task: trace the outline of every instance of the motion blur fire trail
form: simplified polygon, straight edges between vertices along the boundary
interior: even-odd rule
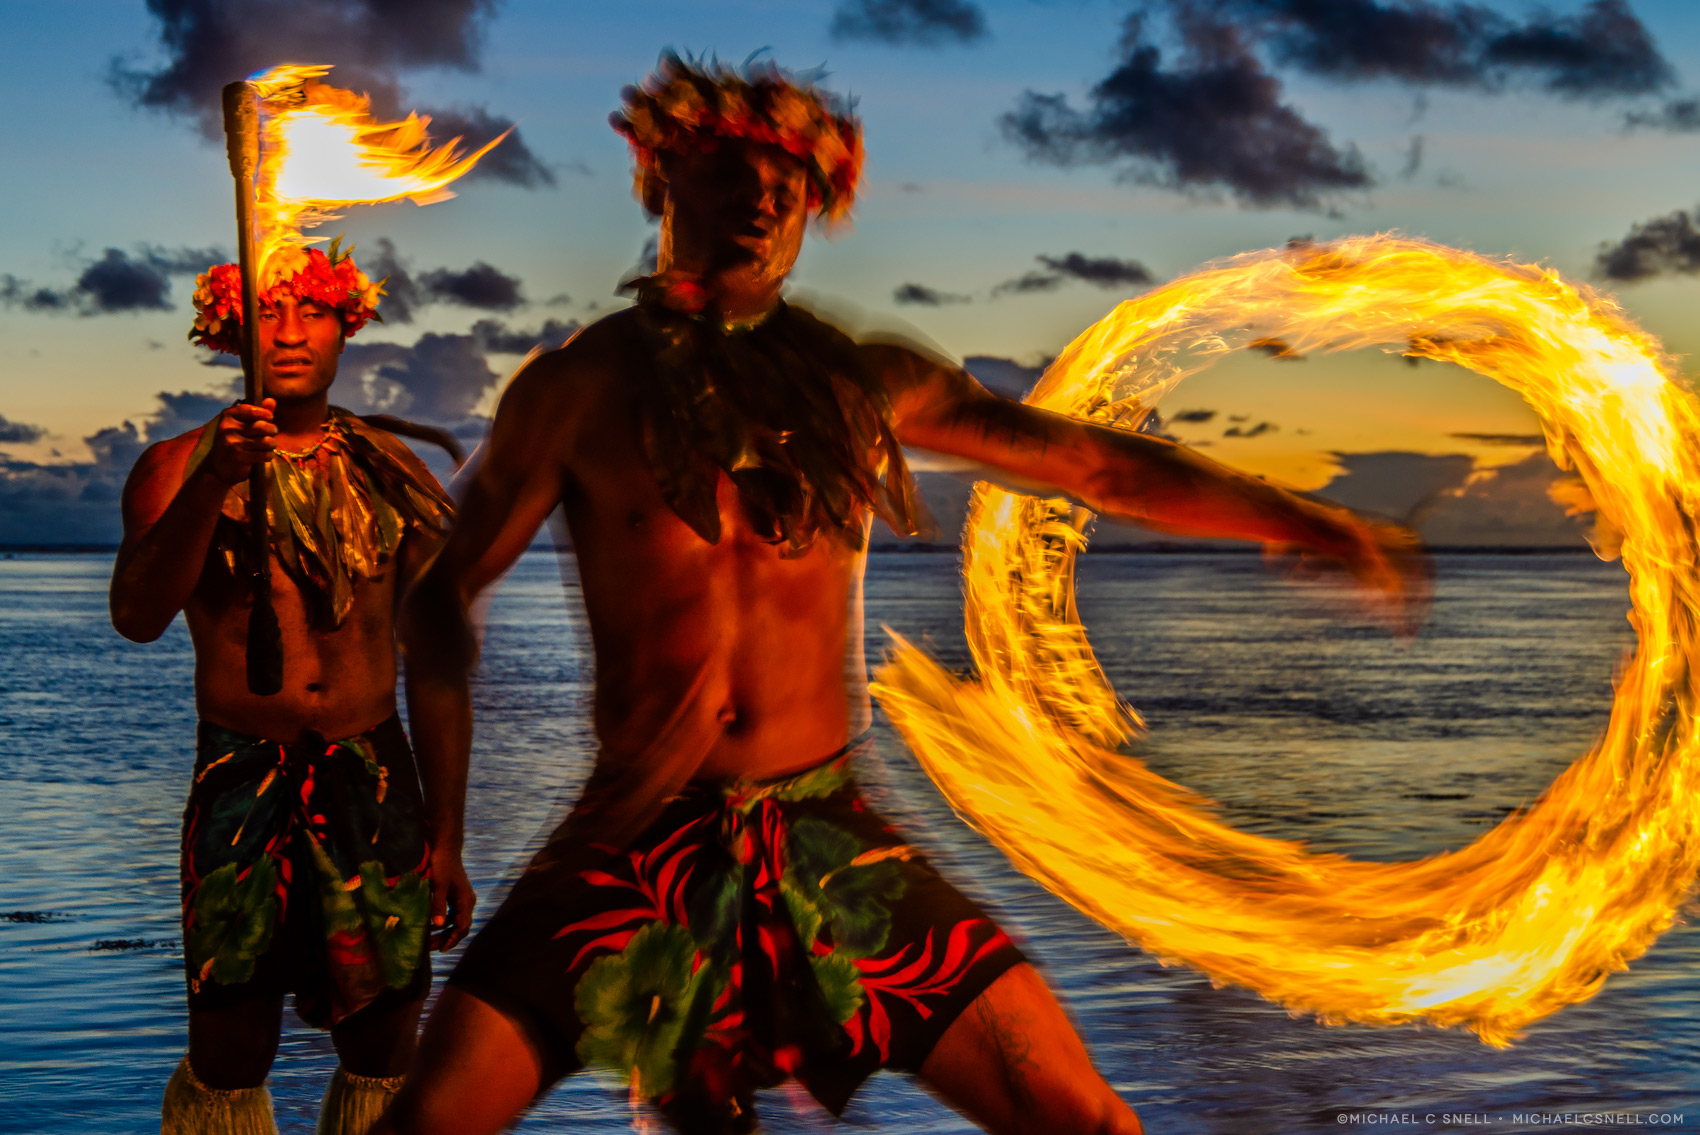
[[[1074,609],[1073,562],[1091,515],[1062,500],[1040,500],[981,485],[964,536],[966,632],[979,677],[959,680],[901,638],[874,686],[884,708],[953,807],[1047,888],[1167,962],[1181,962],[1328,1021],[1464,1025],[1495,1046],[1550,1012],[1589,997],[1668,928],[1700,869],[1696,774],[1700,759],[1700,588],[1700,417],[1695,397],[1675,383],[1661,349],[1608,299],[1548,271],[1389,235],[1245,254],[1125,302],[1074,341],[1049,369],[1028,401],[1065,413],[1114,423],[1232,349],[1274,340],[1296,354],[1373,346],[1467,367],[1519,391],[1541,418],[1552,457],[1580,475],[1605,527],[1620,535],[1639,647],[1623,664],[1607,731],[1532,807],[1514,814],[1469,847],[1409,864],[1367,863],[1237,831],[1212,817],[1205,801],[1117,751],[1142,724],[1107,684]]]

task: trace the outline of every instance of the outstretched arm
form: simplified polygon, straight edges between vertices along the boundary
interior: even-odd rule
[[[1255,540],[1273,548],[1293,548],[1340,562],[1361,582],[1380,591],[1393,606],[1396,624],[1413,630],[1428,598],[1428,566],[1416,536],[1404,528],[1370,522],[1346,510],[1303,498],[1163,439],[1074,419],[993,395],[961,369],[945,366],[895,343],[865,347],[890,390],[897,433],[903,444],[957,456],[1000,470],[1021,486],[1065,495],[1100,513],[1161,531],[1194,536]]]
[[[433,887],[433,917],[443,950],[452,947],[470,931],[474,897],[461,867],[466,783],[472,737],[469,681],[478,646],[468,610],[477,595],[514,563],[560,499],[563,487],[564,433],[571,421],[560,405],[559,352],[538,359],[516,376],[501,399],[488,441],[474,457],[452,533],[405,597],[399,629],[406,665],[406,687],[410,722],[426,787],[427,820],[435,869],[441,868],[440,882]]]

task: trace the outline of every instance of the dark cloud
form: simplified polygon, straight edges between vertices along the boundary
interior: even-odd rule
[[[1696,229],[1695,216],[1685,211],[1676,212],[1635,225],[1629,234],[1617,243],[1603,245],[1596,256],[1595,275],[1605,279],[1618,282],[1634,282],[1666,274],[1692,274],[1700,272],[1700,230]]]
[[[1519,447],[1526,446],[1545,446],[1545,436],[1538,434],[1504,434],[1459,432],[1447,435],[1453,438],[1471,441],[1486,445]]]
[[[1564,477],[1543,451],[1511,464],[1485,470],[1468,456],[1387,451],[1335,455],[1341,470],[1318,494],[1355,509],[1378,514],[1412,525],[1434,546],[1581,546],[1590,527],[1586,516],[1570,515],[1558,499]]]
[[[234,254],[217,247],[172,249],[150,244],[145,244],[138,247],[136,258],[145,262],[154,269],[171,276],[194,276],[216,265],[233,261]]]
[[[1482,47],[1494,27],[1504,21],[1490,10],[1470,4],[1379,3],[1374,0],[1234,0],[1230,5],[1241,17],[1264,21],[1259,31],[1268,37],[1275,57],[1283,62],[1315,73],[1353,79],[1393,78],[1415,83],[1471,83],[1479,80]]]
[[[1295,351],[1290,343],[1278,338],[1259,338],[1247,342],[1245,346],[1249,350],[1256,350],[1275,360],[1286,361],[1300,361],[1305,357],[1300,353]],[[1244,418],[1235,418],[1234,420],[1244,420]]]
[[[1434,546],[1581,546],[1590,539],[1593,518],[1585,511],[1560,503],[1567,479],[1541,451],[1513,464],[1480,471],[1454,490],[1436,495],[1415,517],[1417,527],[1427,541]]]
[[[106,313],[146,310],[171,310],[172,306],[169,297],[170,281],[167,275],[143,260],[134,260],[118,249],[108,248],[100,259],[87,267],[79,277],[73,291],[84,297],[92,311]]]
[[[1442,546],[1582,547],[1589,528],[1587,516],[1568,516],[1556,496],[1565,479],[1543,452],[1522,461],[1492,469],[1481,468],[1468,456],[1385,451],[1365,453],[1335,453],[1340,471],[1318,494],[1347,506],[1414,525],[1431,544]],[[958,532],[967,512],[969,485],[960,472],[924,471],[917,474],[918,483],[941,532]],[[1092,546],[1102,548],[1174,541],[1174,537],[1100,518]],[[887,530],[876,528],[875,544],[897,543]],[[1146,414],[1142,428],[1161,428],[1156,414]]]
[[[350,343],[345,350],[334,398],[353,411],[392,413],[431,425],[454,426],[466,420],[499,377],[486,360],[484,348],[475,335],[426,333],[410,346],[386,343]]]
[[[361,268],[370,279],[383,281],[384,295],[380,302],[380,312],[386,324],[406,324],[412,322],[417,308],[425,304],[428,300],[399,256],[392,239],[381,237],[372,242],[374,251],[361,254],[358,258]]]
[[[401,256],[390,238],[379,238],[372,242],[372,252],[360,255],[362,268],[370,278],[384,280],[385,295],[379,308],[387,324],[411,324],[421,307],[441,302],[488,311],[510,311],[526,304],[520,280],[481,260],[465,270],[433,269],[415,273]]]
[[[69,290],[57,290],[45,287],[39,287],[9,274],[0,276],[0,306],[17,307],[36,312],[59,312],[73,309],[74,302]]]
[[[510,276],[486,262],[480,261],[465,270],[436,269],[421,274],[418,279],[420,287],[434,300],[489,311],[510,311],[525,304],[518,277]]]
[[[526,188],[552,187],[557,183],[554,171],[539,159],[515,130],[480,160],[466,178],[499,181]],[[420,112],[431,116],[430,135],[439,143],[458,136],[468,149],[476,149],[514,127],[514,121],[493,114],[483,107],[437,109]]]
[[[151,69],[122,58],[111,61],[108,80],[119,95],[139,105],[192,119],[209,139],[222,139],[220,91],[233,76],[255,73],[281,63],[307,60],[333,64],[335,85],[370,94],[377,114],[398,115],[404,102],[399,74],[418,67],[478,71],[484,29],[499,0],[146,0],[156,24],[164,61]],[[530,187],[554,185],[554,173],[530,150],[516,130],[469,175]],[[459,134],[470,144],[482,144],[512,124],[481,106],[433,110],[432,138],[442,140]]]
[[[156,21],[165,62],[154,70],[141,69],[122,59],[112,61],[110,79],[119,93],[145,106],[197,119],[209,138],[222,134],[220,92],[231,77],[254,73],[284,62],[314,61],[336,65],[339,85],[370,92],[376,101],[393,109],[397,102],[396,71],[426,65],[476,71],[482,26],[496,6],[493,0],[147,0],[147,8]]]
[[[971,297],[942,291],[917,283],[910,282],[897,287],[893,293],[893,301],[900,305],[915,305],[938,306],[971,302]]]
[[[230,405],[240,384],[240,379],[235,379],[229,392],[219,393],[182,391],[175,393],[161,391],[156,395],[161,407],[146,421],[147,437],[150,443],[198,429]]]
[[[1283,101],[1282,83],[1265,67],[1265,60],[1338,82],[1386,79],[1417,85],[1492,91],[1532,85],[1559,97],[1596,99],[1648,95],[1671,85],[1674,70],[1625,0],[1590,0],[1577,12],[1559,15],[1543,9],[1519,22],[1484,4],[1427,0],[1150,0],[1127,18],[1117,67],[1091,90],[1084,108],[1073,107],[1062,95],[1027,91],[1000,121],[1003,133],[1033,160],[1064,166],[1096,164],[1119,166],[1128,179],[1188,191],[1226,191],[1247,205],[1316,208],[1343,193],[1368,188],[1375,178],[1354,146],[1340,147]],[[1632,124],[1700,130],[1700,102],[1685,100],[1629,117]],[[1165,17],[1180,48],[1169,63],[1152,31],[1155,16]],[[1406,153],[1402,177],[1413,177],[1423,158],[1420,138]]]
[[[1670,84],[1673,72],[1648,32],[1623,0],[1592,0],[1573,16],[1540,11],[1520,24],[1484,4],[1435,3],[1428,0],[1228,0],[1220,7],[1250,26],[1278,62],[1315,74],[1342,80],[1391,79],[1408,83],[1496,90],[1525,77],[1564,97],[1597,97],[1645,94]]]
[[[1673,78],[1672,66],[1661,56],[1649,32],[1622,0],[1593,0],[1576,16],[1535,15],[1527,24],[1502,31],[1485,44],[1484,59],[1489,68],[1521,69],[1543,74],[1547,89],[1570,98],[1646,94],[1669,84]]]
[[[103,429],[84,439],[93,456],[89,461],[46,464],[0,458],[0,544],[47,545],[116,544],[122,534],[118,503],[131,466],[148,444],[197,428],[230,402],[227,396],[190,392],[158,394],[159,406],[140,426],[130,421]]]
[[[489,365],[479,344],[471,335],[442,335],[426,333],[401,357],[376,367],[375,378],[394,385],[407,395],[405,401],[395,405],[399,412],[433,424],[453,423],[470,416],[479,401],[498,382],[498,375]]]
[[[46,436],[46,431],[40,427],[30,424],[12,421],[0,414],[0,444],[31,444]]]
[[[93,453],[92,461],[52,465],[12,460],[0,454],[0,544],[113,544],[120,538],[120,521],[117,504],[128,469],[148,444],[198,428],[228,405],[241,380],[229,371],[230,380],[211,392],[160,392],[156,411],[141,421],[103,429],[85,440]],[[577,330],[577,323],[549,320],[536,330],[513,330],[498,320],[484,319],[465,334],[425,334],[412,344],[351,341],[342,355],[332,401],[357,413],[388,413],[447,429],[463,440],[477,440],[488,424],[475,410],[499,381],[488,355],[524,353],[534,346],[554,347]],[[0,419],[0,441],[39,439],[36,428]],[[422,457],[441,465],[441,459],[425,447]]]
[[[1224,438],[1254,438],[1270,432],[1279,431],[1279,426],[1266,421],[1262,421],[1253,426],[1242,428],[1238,426],[1231,427],[1223,433]]]
[[[829,34],[836,40],[865,40],[897,45],[938,46],[948,43],[969,43],[986,36],[985,18],[980,8],[969,0],[841,0],[834,12]]]
[[[1022,275],[999,283],[991,289],[991,294],[994,298],[1010,294],[1027,294],[1055,290],[1063,283],[1063,277],[1056,273],[1031,270]]]
[[[536,331],[513,330],[499,321],[491,319],[480,320],[472,326],[471,333],[485,351],[494,354],[525,355],[535,348],[547,350],[557,348],[578,331],[581,325],[575,320],[564,321],[550,318]]]
[[[72,286],[65,288],[36,286],[10,275],[0,276],[0,306],[21,307],[28,311],[90,315],[172,309],[171,280],[173,276],[193,275],[224,259],[224,254],[216,249],[169,249],[143,244],[134,254],[108,247],[99,258],[87,263]]]
[[[1108,256],[1092,257],[1079,252],[1071,252],[1059,258],[1042,255],[1037,259],[1054,272],[1069,278],[1108,288],[1127,286],[1145,286],[1154,282],[1154,276],[1141,262]]]
[[[1062,166],[1116,164],[1130,180],[1190,191],[1226,191],[1248,205],[1316,208],[1339,193],[1367,188],[1373,180],[1355,147],[1337,148],[1324,133],[1282,102],[1282,84],[1264,68],[1234,25],[1185,3],[1174,8],[1174,24],[1182,43],[1178,66],[1166,67],[1161,48],[1149,40],[1146,16],[1140,11],[1127,18],[1119,62],[1111,74],[1091,89],[1085,109],[1071,107],[1064,96],[1027,91],[999,122],[1005,136],[1034,160]]]
[[[41,546],[115,545],[122,535],[119,502],[123,485],[134,462],[149,444],[198,429],[228,405],[241,380],[234,376],[229,388],[210,392],[160,392],[155,411],[141,420],[103,429],[84,439],[93,456],[88,461],[47,464],[13,460],[0,453],[0,544]],[[469,411],[496,381],[472,336],[427,336],[413,346],[349,343],[331,398],[356,413],[397,412],[431,423],[451,423],[462,439],[480,438],[487,423]],[[447,473],[433,446],[423,446],[420,456]]]
[[[1216,416],[1218,412],[1214,410],[1186,410],[1176,412],[1169,421],[1176,423],[1199,424],[1211,422]]]
[[[1683,98],[1669,101],[1654,111],[1637,111],[1626,114],[1626,124],[1635,127],[1650,127],[1676,132],[1700,132],[1700,98]]]
[[[1042,255],[1035,258],[1048,270],[1042,271],[1033,270],[993,286],[990,295],[995,298],[1010,294],[1027,294],[1054,290],[1069,280],[1083,281],[1106,288],[1149,285],[1155,280],[1147,268],[1139,262],[1112,257],[1092,257],[1079,252],[1071,252],[1061,257]]]
[[[1409,180],[1415,177],[1422,167],[1425,149],[1425,139],[1423,135],[1414,135],[1406,149],[1399,173],[1399,177],[1403,180]]]
[[[354,411],[396,414],[425,424],[475,432],[484,424],[474,411],[498,381],[500,376],[489,360],[490,355],[526,355],[533,347],[556,348],[580,328],[576,321],[547,320],[536,330],[514,329],[497,319],[481,319],[466,334],[425,334],[412,344],[350,342],[344,353],[332,399]]]
[[[1460,489],[1475,469],[1475,461],[1465,454],[1433,455],[1399,451],[1381,451],[1369,453],[1333,454],[1341,467],[1337,475],[1317,493],[1348,507],[1404,521],[1412,519],[1442,497]]]

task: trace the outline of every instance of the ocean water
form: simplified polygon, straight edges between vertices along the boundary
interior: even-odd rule
[[[1607,719],[1614,665],[1632,645],[1620,568],[1576,555],[1441,557],[1434,614],[1416,643],[1399,644],[1352,614],[1331,591],[1270,578],[1253,555],[1097,555],[1081,563],[1081,612],[1112,682],[1147,715],[1152,731],[1139,754],[1160,772],[1207,795],[1239,826],[1371,859],[1416,858],[1471,841],[1582,754]],[[0,1132],[112,1133],[154,1128],[160,1089],[185,1044],[177,912],[176,837],[192,754],[189,641],[180,626],[145,648],[122,641],[106,623],[107,556],[21,556],[0,561]],[[871,796],[961,886],[993,909],[1055,984],[1105,1075],[1155,1133],[1274,1133],[1353,1130],[1595,1130],[1605,1125],[1700,1131],[1700,932],[1681,924],[1593,999],[1546,1019],[1504,1051],[1452,1030],[1323,1026],[1179,968],[1165,968],[1026,880],[948,811],[890,729],[880,728],[879,753],[861,769]],[[488,913],[538,837],[563,811],[588,769],[589,658],[581,613],[553,555],[528,554],[490,603],[469,804],[468,864]],[[866,580],[869,658],[883,650],[882,622],[965,668],[955,559],[944,554],[874,556]],[[967,1131],[969,1126],[905,1077],[885,1074],[866,1085],[838,1124],[785,1089],[762,1099],[766,1131]],[[289,1017],[272,1085],[282,1130],[308,1132],[334,1056],[327,1040]],[[519,1130],[624,1131],[636,1120],[617,1085],[584,1075],[569,1079],[525,1116]]]

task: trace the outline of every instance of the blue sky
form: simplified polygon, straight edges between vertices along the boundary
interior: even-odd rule
[[[992,288],[1072,252],[1139,263],[1161,281],[1219,256],[1311,237],[1393,229],[1488,253],[1542,261],[1588,279],[1601,244],[1700,200],[1700,131],[1625,127],[1627,113],[1653,114],[1700,88],[1700,5],[1686,0],[1626,0],[1670,73],[1654,92],[1563,97],[1543,87],[1546,72],[1505,72],[1501,87],[1338,77],[1241,25],[1284,103],[1339,150],[1354,145],[1375,185],[1326,197],[1317,207],[1246,204],[1221,184],[1176,188],[1127,180],[1126,164],[1059,166],[1031,161],[998,124],[1027,91],[1062,94],[1078,109],[1124,56],[1125,0],[956,0],[983,19],[983,36],[931,45],[834,37],[834,11],[863,1],[603,4],[507,0],[474,13],[468,67],[389,67],[405,106],[483,109],[518,121],[525,145],[553,173],[554,185],[527,188],[492,180],[468,182],[454,200],[422,209],[405,204],[362,210],[333,225],[370,251],[385,237],[415,274],[487,263],[518,282],[526,304],[491,310],[440,302],[421,308],[413,322],[362,331],[368,364],[405,367],[421,337],[476,366],[458,403],[487,407],[512,357],[469,346],[468,331],[483,318],[517,334],[604,313],[652,230],[632,198],[624,143],[605,124],[623,85],[645,74],[664,46],[736,60],[762,48],[787,67],[826,67],[826,85],[856,96],[867,134],[867,178],[852,232],[806,249],[795,283],[871,321],[902,321],[956,356],[1002,356],[1031,364],[1049,355],[1128,293],[1073,280],[1042,292],[991,297]],[[173,275],[164,310],[43,313],[17,300],[30,288],[69,289],[111,247],[130,257],[230,245],[230,184],[222,151],[183,116],[137,106],[108,82],[114,60],[141,72],[162,66],[161,22],[141,0],[0,0],[0,29],[9,48],[0,93],[11,107],[0,174],[0,285],[13,280],[13,302],[0,304],[0,439],[14,474],[26,463],[89,462],[85,437],[129,419],[145,439],[161,392],[221,393],[231,375],[184,342],[191,280]],[[1248,361],[1190,380],[1170,401],[1221,413],[1188,439],[1213,440],[1216,455],[1312,489],[1341,472],[1339,453],[1465,453],[1487,464],[1519,460],[1530,451],[1471,448],[1451,433],[1530,433],[1534,423],[1515,398],[1475,376],[1409,370],[1375,356],[1276,368]],[[1679,355],[1700,349],[1695,277],[1675,270],[1614,288],[1630,311]],[[1490,0],[1508,26],[1585,16],[1583,0],[1534,5]],[[1220,427],[1230,413],[1280,425],[1257,440],[1222,442]],[[908,282],[973,300],[941,305],[897,304],[893,293]],[[1177,24],[1156,18],[1146,32],[1171,66],[1180,59]],[[1280,8],[1279,0],[1216,0],[1240,12]],[[1342,0],[1342,7],[1409,8],[1415,0]],[[358,4],[315,0],[291,8],[309,16]]]

